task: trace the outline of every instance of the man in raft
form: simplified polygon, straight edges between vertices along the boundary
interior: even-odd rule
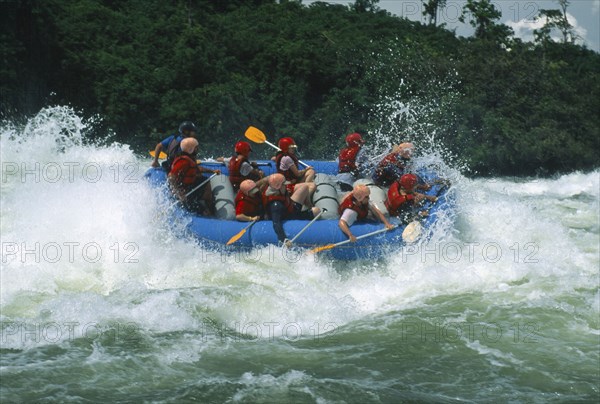
[[[178,134],[173,134],[157,144],[154,151],[154,159],[151,165],[153,167],[159,167],[159,163],[158,161],[161,151],[165,151],[167,155],[167,159],[162,164],[163,169],[168,172],[171,168],[172,164],[175,159],[181,152],[180,142],[184,139],[190,137],[196,138],[197,129],[194,123],[190,121],[183,121],[179,127]]]
[[[220,174],[220,170],[211,170],[199,166],[196,160],[199,145],[197,140],[191,136],[182,140],[180,144],[181,149],[181,153],[174,161],[168,176],[168,181],[172,191],[181,202],[185,208],[193,212],[206,216],[213,215],[215,209],[212,196],[212,190],[209,182],[186,197],[185,195],[206,179],[202,174],[206,172]]]
[[[264,215],[264,210],[262,196],[262,192],[267,185],[267,179],[263,178],[257,182],[249,179],[242,181],[235,199],[236,220],[248,222],[260,220]]]
[[[362,166],[366,161],[362,147],[365,143],[362,137],[359,133],[353,133],[346,136],[345,142],[347,147],[343,148],[340,152],[338,159],[338,174],[336,178],[341,190],[345,192],[353,190],[352,184],[360,177]]]
[[[264,177],[264,172],[258,169],[255,163],[251,163],[249,160],[249,156],[252,151],[251,145],[247,142],[243,141],[236,142],[236,144],[234,149],[235,153],[229,161],[228,165],[229,179],[235,191],[239,191],[241,182],[247,179],[257,181]]]
[[[351,231],[350,228],[354,223],[356,221],[365,221],[370,210],[384,225],[388,229],[392,229],[393,225],[389,223],[381,211],[374,205],[369,202],[370,190],[368,186],[360,184],[354,187],[353,191],[344,198],[339,208],[340,219],[338,224],[343,233],[353,242],[356,242],[356,238]]]
[[[401,177],[405,172],[405,170],[412,157],[414,150],[414,144],[407,142],[394,146],[391,153],[385,156],[376,167],[373,179],[376,184],[380,186],[388,186]]]
[[[310,201],[310,197],[308,184],[301,183],[296,185],[293,194],[290,194],[285,184],[285,177],[279,173],[275,173],[268,177],[268,185],[262,193],[263,205],[267,214],[273,222],[273,227],[279,241],[285,243],[287,238],[283,228],[283,221],[295,219],[300,220],[311,220],[321,211],[317,206],[305,211],[302,211],[303,205],[307,205]]]
[[[386,201],[386,207],[391,217],[392,216],[398,216],[405,222],[409,222],[409,215],[413,213],[414,208],[419,206],[425,199],[433,202],[437,201],[437,197],[418,193],[414,191],[417,185],[418,180],[416,175],[412,174],[404,174],[401,178],[393,183],[388,190],[388,197]],[[422,216],[426,216],[428,212],[425,210],[418,213]]]

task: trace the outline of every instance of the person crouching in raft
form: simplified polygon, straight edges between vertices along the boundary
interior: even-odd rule
[[[414,149],[414,144],[406,142],[394,146],[391,153],[387,155],[380,161],[375,170],[373,177],[375,183],[380,186],[388,186],[401,177],[405,172],[406,167],[411,160]]]
[[[353,133],[348,135],[347,134],[345,141],[347,146],[341,150],[338,159],[338,174],[336,178],[341,190],[345,192],[350,191],[353,189],[352,185],[359,177],[362,167],[361,167],[365,161],[366,157],[362,149],[365,142],[359,133]]]
[[[235,199],[236,220],[248,222],[260,220],[264,214],[264,210],[261,190],[266,187],[266,179],[262,179],[257,182],[248,179],[241,182],[240,187]]]
[[[367,217],[370,210],[384,225],[387,229],[391,229],[395,226],[389,223],[381,211],[375,206],[369,202],[370,188],[365,185],[358,185],[353,188],[355,189],[345,197],[340,205],[339,210],[340,217],[339,226],[342,231],[352,242],[356,242],[357,240],[350,230],[355,221],[364,221]]]
[[[198,142],[195,138],[189,137],[182,140],[180,144],[181,150],[181,154],[174,160],[170,171],[168,175],[168,181],[172,191],[182,203],[185,208],[193,212],[206,216],[213,214],[215,209],[212,196],[212,190],[209,182],[189,195],[185,195],[206,179],[202,174],[206,172],[220,174],[220,170],[212,170],[203,168],[197,164],[196,157],[198,150]]]
[[[426,199],[433,202],[437,201],[437,197],[414,192],[414,190],[418,182],[417,176],[413,174],[405,174],[391,185],[388,191],[388,197],[386,201],[386,207],[390,215],[399,217],[405,222],[409,221],[408,215],[412,213],[413,209],[422,203]],[[426,216],[428,212],[425,210],[420,212],[420,216]]]
[[[258,169],[255,162],[254,164],[249,161],[249,156],[252,151],[251,145],[247,142],[243,141],[238,141],[236,144],[234,149],[235,153],[229,161],[228,166],[229,179],[235,191],[239,191],[241,182],[247,179],[255,181],[259,180],[264,177],[264,172]]]
[[[307,167],[303,170],[299,170],[299,160],[297,156],[297,146],[293,138],[289,137],[284,137],[278,141],[278,146],[281,150],[277,153],[275,157],[277,172],[283,175],[287,182],[288,192],[293,193],[295,184],[302,183],[306,183],[307,184],[310,197],[316,192],[316,185],[314,184],[315,170],[311,167]]]
[[[265,211],[273,222],[273,227],[279,241],[285,243],[287,238],[283,228],[283,220],[290,220],[294,219],[301,220],[312,220],[320,211],[319,207],[314,207],[306,211],[302,211],[303,206],[310,197],[307,184],[296,184],[294,192],[290,195],[285,184],[285,178],[282,174],[276,173],[268,177],[268,185],[262,195]]]

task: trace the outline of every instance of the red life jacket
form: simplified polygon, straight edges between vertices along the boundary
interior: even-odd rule
[[[182,154],[176,158],[173,162],[169,175],[176,177],[176,185],[185,188],[190,188],[196,182],[199,172],[198,166],[196,161],[186,154]]]
[[[239,190],[239,187],[242,181],[246,179],[251,179],[255,181],[259,180],[260,176],[255,174],[251,172],[248,176],[243,176],[241,173],[241,167],[244,162],[250,163],[246,157],[242,156],[242,158],[238,160],[238,156],[234,156],[230,160],[228,165],[229,179],[235,191]]]
[[[242,156],[242,158],[238,160],[238,156],[233,156],[230,160],[228,165],[229,179],[234,189],[238,191],[240,183],[246,179],[240,172],[241,167],[244,162],[248,162],[247,158]]]
[[[405,167],[403,160],[395,153],[390,153],[382,159],[378,165],[375,170],[375,174],[374,178],[378,184],[382,184],[385,185],[391,183],[401,177]]]
[[[359,145],[355,145],[342,149],[339,155],[339,160],[338,173],[353,173],[357,171],[356,160],[357,155],[360,150],[361,149]]]
[[[235,200],[236,211],[236,215],[243,214],[247,216],[261,216],[263,212],[261,211],[263,210],[262,197],[260,193],[258,193],[254,196],[245,195],[242,191],[238,191]]]
[[[405,195],[401,194],[400,189],[400,183],[396,180],[390,187],[388,191],[388,197],[385,203],[385,205],[389,212],[390,216],[396,216],[400,214],[401,210],[413,204],[414,202],[414,195],[410,194]]]
[[[362,205],[358,204],[354,198],[352,193],[345,197],[339,207],[339,212],[340,216],[343,214],[344,210],[349,209],[354,210],[358,215],[358,220],[364,220],[367,216],[369,212],[369,208],[368,204],[366,205]]]
[[[283,203],[288,213],[293,213],[293,203],[288,192],[283,195],[280,194],[266,195],[266,193],[269,188],[270,187],[266,187],[262,194],[262,202],[265,209],[267,209],[270,203],[275,201],[279,201]]]
[[[299,165],[299,161],[297,157],[291,154],[285,153],[280,151],[276,155],[276,162],[277,172],[283,174],[287,181],[289,181],[292,183],[296,183],[299,178],[295,177],[290,169],[283,171],[280,167],[282,158],[285,156],[291,157],[295,164],[298,169]]]

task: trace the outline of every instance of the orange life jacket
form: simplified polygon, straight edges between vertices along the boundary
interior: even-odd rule
[[[173,162],[169,175],[176,177],[176,185],[185,188],[189,188],[194,185],[197,179],[200,172],[197,165],[197,162],[188,155],[186,154],[180,154]]]
[[[369,208],[368,204],[364,205],[358,204],[354,198],[352,193],[345,197],[339,207],[339,212],[340,216],[343,214],[344,210],[349,209],[354,210],[358,215],[358,220],[364,220],[367,216],[369,212]]]
[[[249,196],[245,194],[241,191],[238,191],[235,200],[236,211],[236,215],[241,214],[248,216],[261,216],[263,212],[263,208],[262,197],[260,193],[257,193],[256,196]]]
[[[239,187],[242,181],[246,179],[251,179],[256,181],[260,179],[260,177],[251,173],[247,176],[243,176],[241,173],[241,167],[244,162],[250,163],[248,159],[243,156],[239,160],[237,155],[234,155],[229,161],[228,167],[229,179],[235,191],[239,190]]]
[[[388,191],[388,197],[385,203],[385,205],[389,212],[390,216],[396,216],[400,214],[401,210],[414,203],[414,195],[410,194],[404,195],[400,192],[400,185],[399,181],[395,181],[390,187]]]
[[[390,153],[382,159],[378,165],[375,170],[374,180],[380,185],[387,185],[400,178],[404,171],[405,166],[403,159],[399,158],[398,153]]]
[[[347,147],[340,151],[339,158],[338,173],[356,173],[358,169],[356,163],[356,157],[361,148],[358,144],[353,146]]]

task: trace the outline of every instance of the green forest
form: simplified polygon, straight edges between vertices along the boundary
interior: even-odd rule
[[[535,42],[522,42],[500,21],[501,13],[487,0],[468,0],[461,21],[474,27],[474,35],[464,39],[436,22],[436,14],[444,4],[444,0],[424,0],[430,23],[416,22],[390,15],[373,0],[358,0],[351,5],[264,0],[24,0],[1,2],[1,118],[19,120],[48,105],[70,105],[87,116],[102,116],[102,133],[112,129],[116,139],[140,151],[149,150],[183,120],[193,120],[199,126],[201,151],[227,155],[249,125],[258,126],[274,140],[283,135],[295,137],[304,156],[334,159],[347,133],[358,130],[371,140],[378,133],[387,133],[392,141],[425,139],[435,135],[435,141],[467,163],[471,175],[548,175],[598,167],[600,128],[600,54],[577,44],[561,9],[568,1],[557,1],[557,10],[541,10],[548,23],[535,33]],[[409,106],[410,114],[397,114],[398,106]],[[551,32],[559,32],[564,40],[552,41]]]

